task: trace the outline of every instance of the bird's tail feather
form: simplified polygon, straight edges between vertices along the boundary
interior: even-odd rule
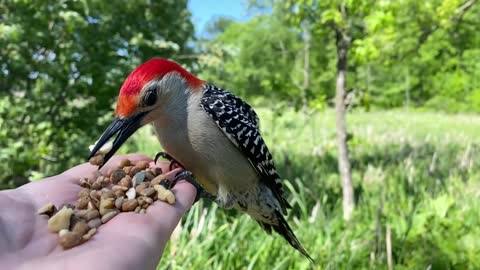
[[[271,234],[272,229],[278,233],[282,236],[288,241],[290,245],[296,249],[303,255],[307,258],[314,264],[316,263],[301,244],[290,227],[282,214],[277,210],[275,210],[275,216],[278,221],[277,225],[267,223],[260,221],[256,220],[260,225],[267,233]]]

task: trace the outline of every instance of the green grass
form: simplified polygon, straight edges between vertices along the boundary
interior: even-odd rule
[[[480,178],[479,164],[480,140],[477,135],[480,130],[480,117],[473,115],[443,115],[438,113],[393,111],[353,112],[348,116],[348,130],[354,135],[349,142],[357,205],[352,221],[343,222],[341,204],[341,185],[337,170],[335,134],[335,116],[331,110],[306,117],[289,109],[280,116],[266,109],[256,109],[260,116],[262,133],[271,150],[284,181],[289,199],[293,206],[288,219],[296,234],[317,263],[317,269],[387,269],[386,232],[391,231],[392,258],[395,269],[480,269]],[[191,209],[172,238],[159,265],[160,269],[311,269],[308,261],[295,251],[280,237],[267,235],[247,216],[217,208],[214,204],[200,202]],[[160,150],[150,128],[144,128],[123,151],[127,152],[138,151],[151,155]]]

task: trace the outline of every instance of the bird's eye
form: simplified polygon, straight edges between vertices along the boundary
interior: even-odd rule
[[[144,102],[143,102],[145,106],[153,106],[155,104],[157,97],[156,91],[154,90],[148,90],[145,95],[144,98]]]

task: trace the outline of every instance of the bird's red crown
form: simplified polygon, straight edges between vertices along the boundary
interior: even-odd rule
[[[122,85],[118,99],[116,111],[116,116],[127,116],[134,112],[138,103],[138,96],[145,84],[155,79],[161,78],[171,72],[178,72],[181,76],[185,78],[187,82],[192,89],[198,89],[203,83],[202,81],[191,74],[175,62],[160,58],[154,58],[140,65],[132,72],[131,72]]]

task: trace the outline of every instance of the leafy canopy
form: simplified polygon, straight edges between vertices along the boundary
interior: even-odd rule
[[[112,116],[112,105],[124,78],[138,63],[153,57],[175,58],[175,56],[190,51],[186,44],[192,38],[194,29],[191,22],[186,0],[174,1],[167,0],[155,1],[105,1],[95,0],[73,1],[22,1],[9,0],[0,2],[0,150],[0,180],[13,179],[22,182],[28,177],[35,176],[35,172],[48,175],[85,160],[89,145],[97,139]]]

